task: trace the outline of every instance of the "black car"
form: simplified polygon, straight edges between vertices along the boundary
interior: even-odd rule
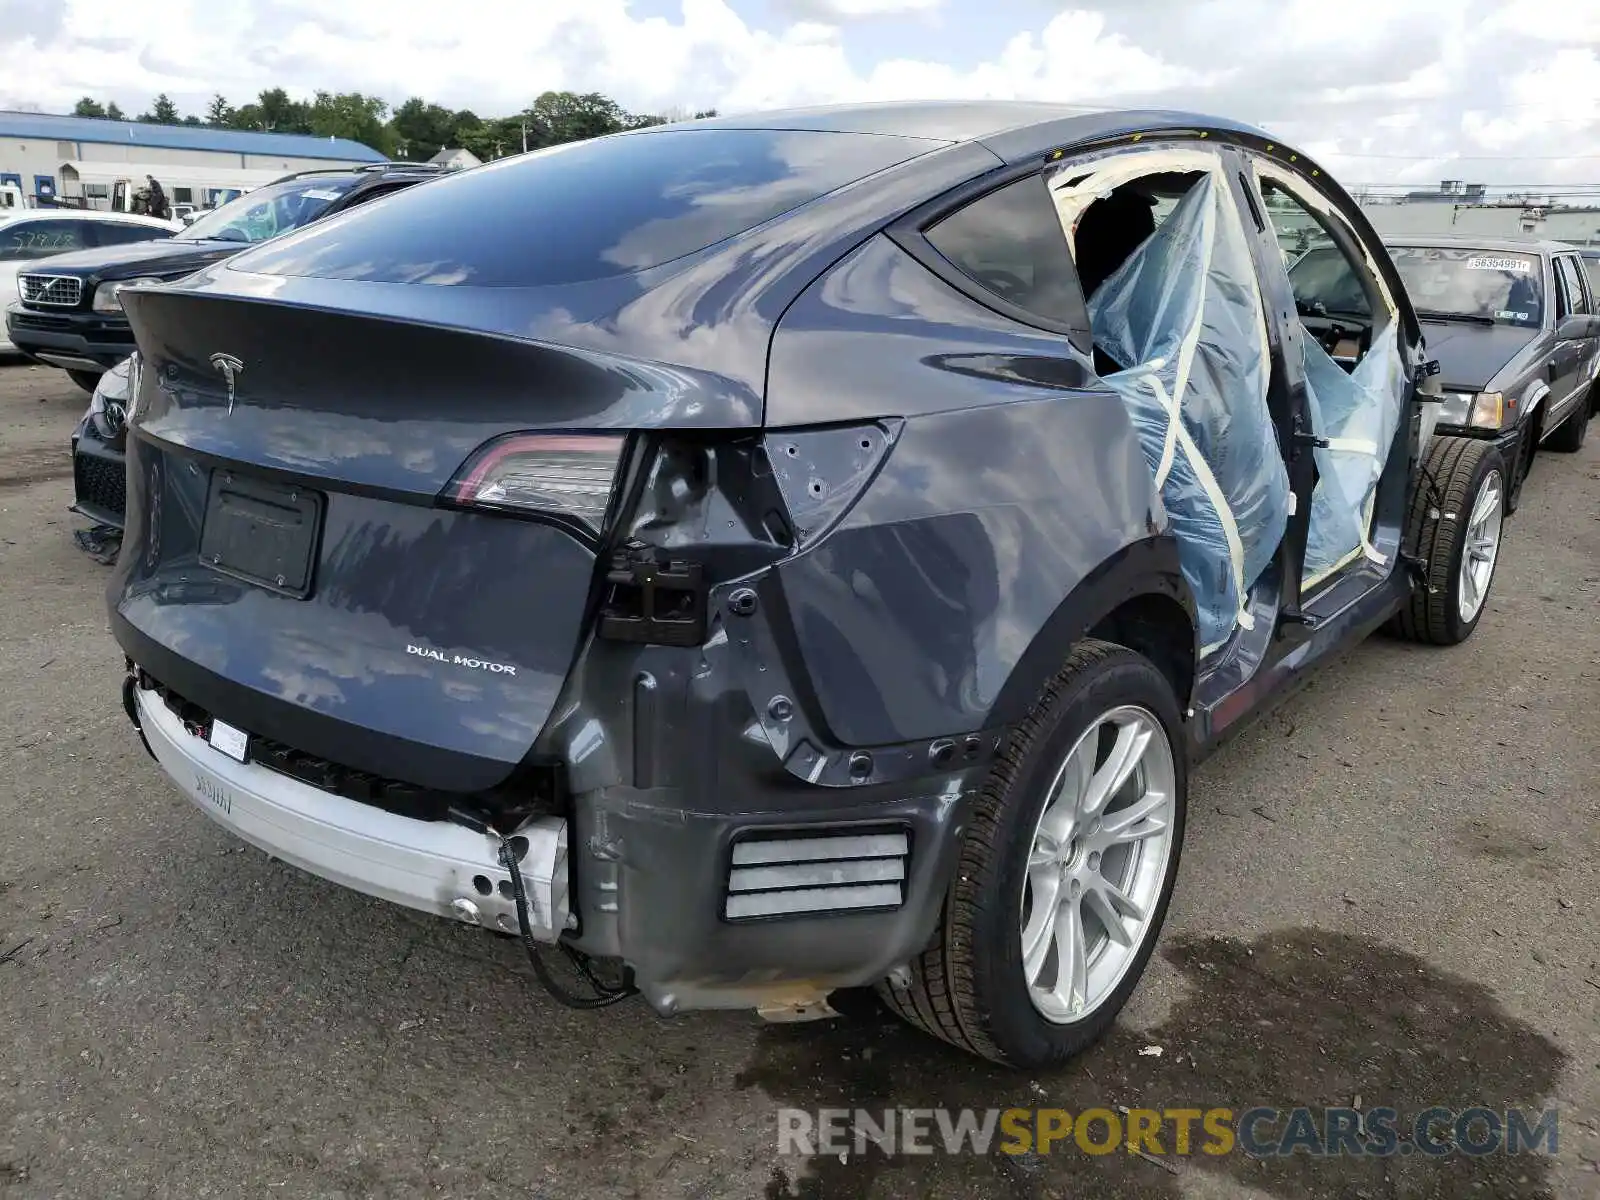
[[[747,1006],[773,1017],[825,1016],[834,989],[874,983],[905,1018],[967,1050],[1015,1065],[1060,1061],[1104,1031],[1145,969],[1177,874],[1190,765],[1316,666],[1384,624],[1422,642],[1459,643],[1481,619],[1499,547],[1506,469],[1493,442],[1426,435],[1431,372],[1401,279],[1357,205],[1314,163],[1253,128],[1190,114],[1082,111],[1040,104],[956,103],[814,109],[659,127],[535,153],[445,179],[125,300],[140,349],[130,380],[127,532],[107,593],[112,627],[130,665],[123,700],[148,749],[196,806],[246,840],[313,873],[391,901],[522,937],[541,981],[563,1002],[591,1008],[640,992],[659,1012]],[[1298,323],[1269,214],[1293,208],[1335,232],[1372,317],[1327,335]]]
[[[440,174],[440,169],[426,164],[382,163],[365,167],[324,169],[293,174],[250,192],[197,219],[188,229],[166,240],[117,245],[54,256],[32,265],[18,276],[18,301],[8,307],[6,317],[10,340],[24,354],[66,370],[73,381],[92,393],[100,374],[128,356],[135,344],[119,297],[123,287],[169,281],[236,254],[251,246]]]
[[[71,436],[70,449],[73,461],[74,493],[73,510],[88,518],[99,527],[120,530],[123,522],[126,483],[124,458],[127,393],[132,355],[99,376],[89,406]]]
[[[1530,239],[1453,236],[1396,236],[1388,239],[1389,251],[1406,286],[1424,328],[1429,353],[1439,361],[1445,399],[1438,428],[1456,435],[1494,439],[1511,470],[1511,508],[1538,448],[1575,453],[1583,444],[1590,419],[1600,405],[1596,374],[1600,367],[1600,297],[1584,268],[1579,248],[1562,243]]]

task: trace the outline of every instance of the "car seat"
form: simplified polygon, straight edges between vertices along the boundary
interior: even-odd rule
[[[1084,211],[1078,223],[1075,236],[1075,258],[1084,297],[1089,298],[1156,229],[1151,203],[1147,198],[1122,188],[1091,203]]]

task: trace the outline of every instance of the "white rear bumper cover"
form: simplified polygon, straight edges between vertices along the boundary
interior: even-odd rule
[[[510,878],[499,860],[499,840],[454,823],[419,821],[329,793],[259,765],[234,761],[191,733],[155,692],[134,688],[140,725],[161,767],[202,811],[245,841],[311,873],[360,892],[426,912],[510,932],[518,930]],[[566,822],[545,816],[525,823],[511,835],[528,839],[528,850],[521,862],[533,935],[550,942],[569,924]]]

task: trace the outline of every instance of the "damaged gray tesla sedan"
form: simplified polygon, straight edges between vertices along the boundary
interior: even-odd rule
[[[639,992],[660,1012],[746,1006],[778,1018],[825,1013],[832,990],[873,983],[906,1019],[975,1053],[1017,1065],[1059,1062],[1103,1031],[1137,983],[1154,945],[1180,862],[1189,766],[1314,666],[1385,623],[1421,641],[1460,642],[1482,615],[1499,547],[1506,470],[1492,442],[1430,438],[1431,368],[1399,278],[1358,208],[1318,167],[1256,130],[1199,116],[977,103],[846,107],[710,120],[619,135],[509,159],[314,226],[171,285],[123,293],[140,350],[130,384],[127,537],[108,592],[114,632],[130,663],[125,705],[162,768],[208,816],[278,857],[363,893],[523,937],[540,978],[565,1002],[592,1007]],[[1333,333],[1302,324],[1267,214],[1288,206],[1325,231],[1368,310]]]

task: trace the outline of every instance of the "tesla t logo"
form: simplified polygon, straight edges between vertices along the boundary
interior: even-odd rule
[[[243,363],[235,357],[219,352],[210,356],[210,363],[225,377],[228,397],[228,414],[232,413],[236,396],[236,377],[243,372]]]

